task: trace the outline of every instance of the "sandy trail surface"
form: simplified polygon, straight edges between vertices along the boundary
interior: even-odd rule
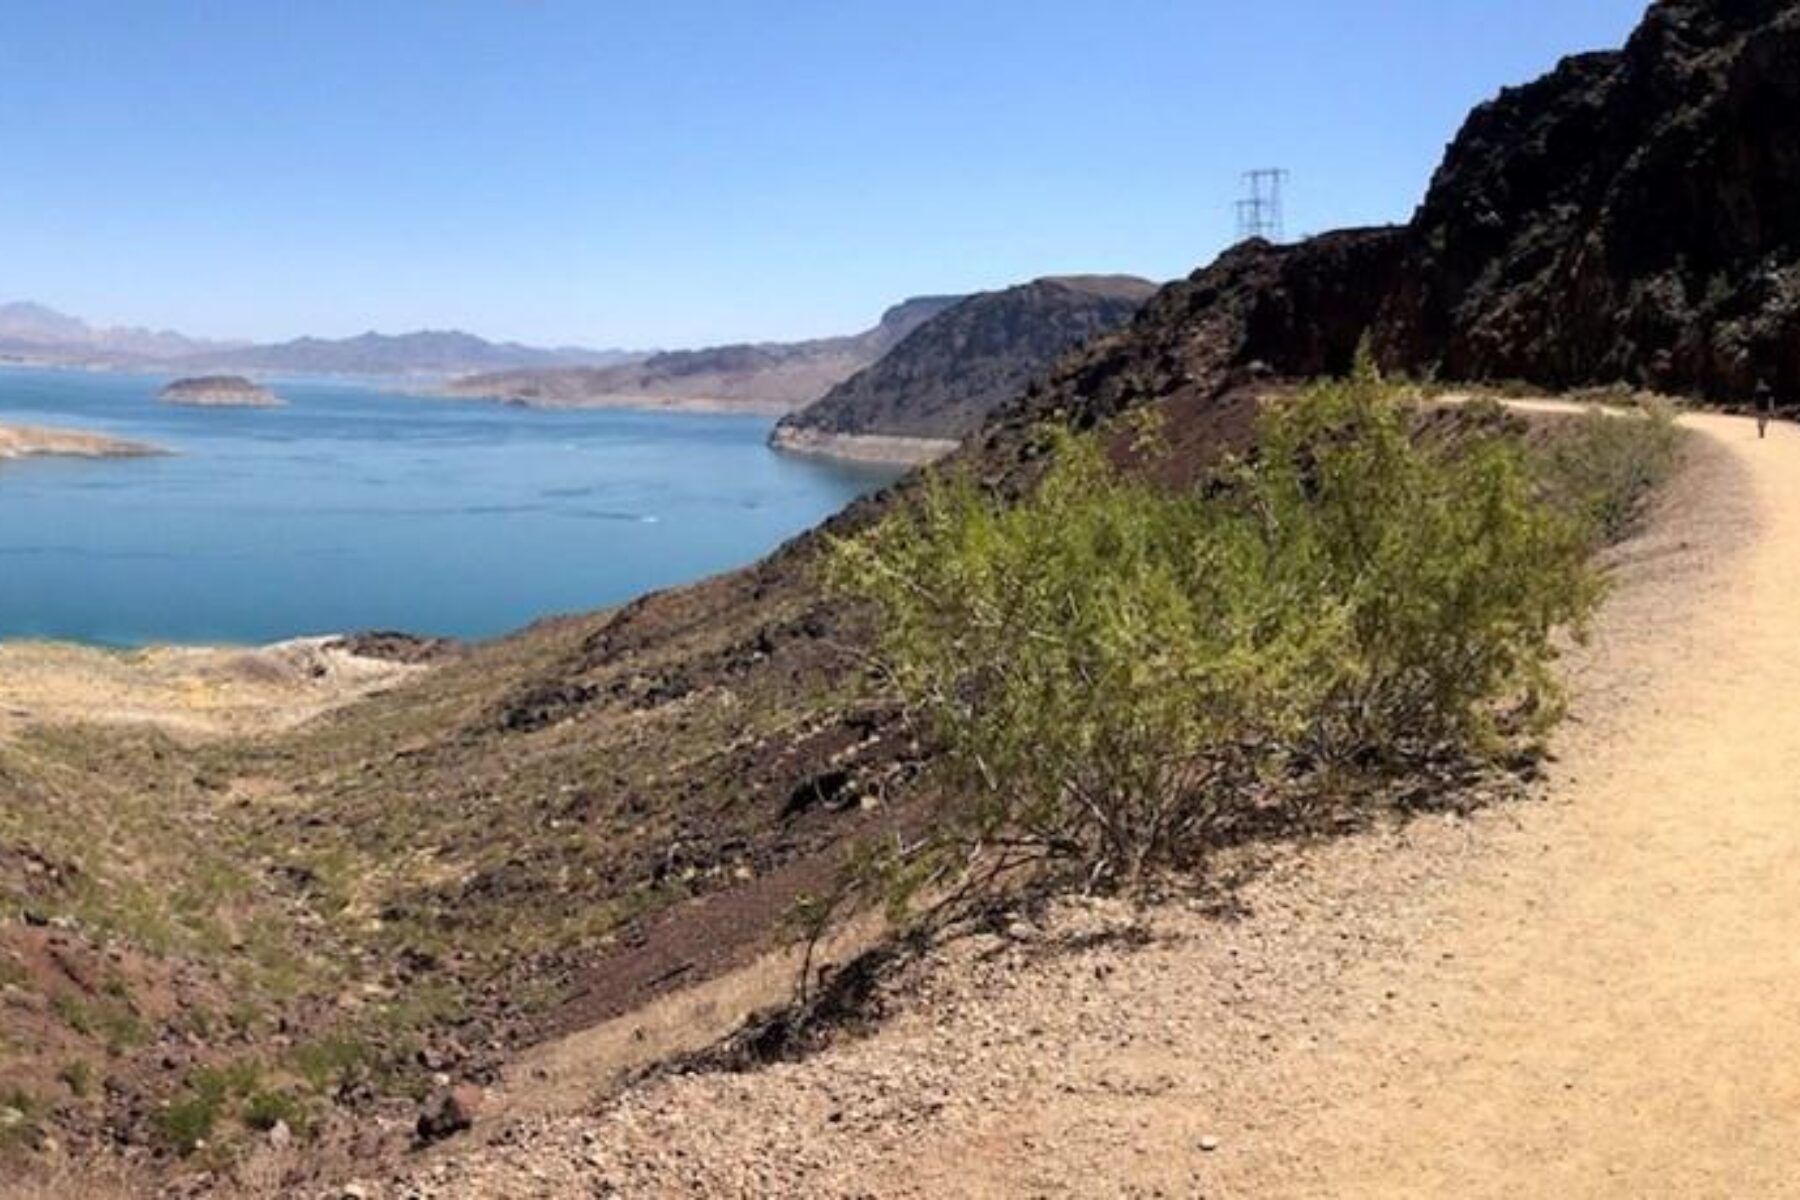
[[[873,1035],[758,1074],[667,1077],[577,1113],[500,1124],[482,1143],[448,1147],[370,1194],[424,1197],[649,1196],[1800,1197],[1800,618],[1800,429],[1779,425],[1764,442],[1748,420],[1692,416],[1691,462],[1648,532],[1617,553],[1617,589],[1573,667],[1577,698],[1543,800],[1423,818],[1272,855],[1219,904],[1169,904],[1141,924],[1111,904],[1070,902],[1037,926],[959,940],[893,993],[894,1016]]]

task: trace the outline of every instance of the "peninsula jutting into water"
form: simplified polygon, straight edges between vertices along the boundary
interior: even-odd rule
[[[113,458],[143,457],[166,453],[162,448],[146,443],[114,438],[89,432],[28,425],[0,425],[0,460],[34,457]]]

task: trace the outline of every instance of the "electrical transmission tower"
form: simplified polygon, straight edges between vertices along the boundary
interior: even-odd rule
[[[1279,243],[1285,239],[1282,200],[1283,185],[1289,174],[1282,168],[1265,168],[1248,171],[1244,175],[1246,195],[1235,204],[1239,240],[1260,238]]]

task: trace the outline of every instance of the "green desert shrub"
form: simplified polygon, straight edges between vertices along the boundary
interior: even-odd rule
[[[1581,522],[1543,501],[1522,441],[1497,429],[1436,447],[1416,438],[1409,405],[1363,359],[1351,379],[1321,383],[1265,411],[1256,452],[1191,493],[1173,494],[1114,469],[1097,439],[1054,433],[1051,467],[1025,500],[1005,504],[960,475],[927,479],[918,498],[860,535],[834,543],[826,571],[830,586],[873,612],[876,668],[907,711],[943,745],[948,813],[922,841],[870,850],[856,870],[902,906],[923,892],[954,895],[1020,866],[1063,863],[1094,884],[1136,886],[1161,868],[1187,861],[1271,779],[1329,761],[1385,761],[1418,748],[1491,746],[1498,709],[1554,714],[1553,631],[1582,619],[1597,596]]]
[[[1652,398],[1644,400],[1635,412],[1611,415],[1594,408],[1550,431],[1536,459],[1542,495],[1548,503],[1586,519],[1596,542],[1618,541],[1633,530],[1650,494],[1674,472],[1679,461],[1681,437],[1673,408]]]
[[[1209,829],[1256,760],[1243,749],[1293,732],[1303,714],[1311,662],[1335,640],[1330,621],[1291,621],[1267,543],[1196,496],[1171,496],[1112,470],[1096,440],[1057,436],[1054,466],[1029,500],[1012,506],[995,503],[964,477],[932,479],[917,504],[834,551],[830,576],[841,591],[872,602],[879,613],[879,661],[892,686],[946,746],[963,802],[947,850],[981,847],[994,867],[1047,853],[1079,855],[1096,878],[1131,878]],[[913,863],[908,893],[956,864],[927,853]]]
[[[1227,503],[1256,521],[1299,598],[1287,615],[1302,621],[1327,613],[1342,642],[1319,668],[1327,673],[1309,721],[1309,748],[1329,758],[1380,757],[1445,743],[1476,750],[1492,739],[1497,704],[1547,721],[1557,712],[1553,635],[1561,627],[1581,624],[1599,595],[1583,519],[1541,499],[1531,457],[1522,439],[1496,426],[1479,426],[1468,436],[1443,441],[1419,440],[1411,404],[1386,384],[1364,356],[1349,379],[1317,383],[1296,399],[1267,408],[1259,424],[1256,460],[1242,467]]]
[[[203,1147],[212,1136],[221,1116],[226,1098],[222,1093],[205,1090],[192,1090],[173,1100],[157,1113],[156,1128],[162,1142],[177,1153],[184,1156],[192,1154]]]
[[[299,1099],[288,1091],[272,1089],[252,1091],[245,1099],[240,1114],[244,1125],[253,1131],[266,1132],[284,1123],[292,1130],[298,1131],[305,1126],[306,1108]]]

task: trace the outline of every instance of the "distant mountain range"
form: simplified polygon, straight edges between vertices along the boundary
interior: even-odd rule
[[[344,339],[301,338],[274,344],[211,341],[140,328],[102,328],[34,302],[0,303],[0,359],[49,366],[165,370],[183,374],[216,371],[280,374],[412,375],[445,376],[528,367],[613,365],[643,357],[624,351],[570,347],[538,348],[512,343],[495,343],[461,331],[422,331],[390,336],[371,332]]]
[[[631,360],[636,356],[624,351],[597,351],[578,348],[538,348],[510,342],[496,343],[462,331],[423,331],[388,336],[372,332],[345,339],[302,338],[277,344],[249,346],[205,353],[182,362],[183,368],[269,373],[383,375],[449,375],[529,367],[612,364]]]
[[[94,366],[164,361],[235,348],[242,343],[212,342],[194,339],[169,331],[130,327],[102,328],[34,302],[0,303],[0,358],[64,365]]]
[[[1007,289],[970,296],[924,323],[878,361],[839,384],[816,403],[783,418],[770,438],[776,447],[803,452],[902,460],[933,457],[976,430],[996,407],[1019,394],[1068,350],[1125,326],[1158,286],[1135,276],[1050,276]]]
[[[453,394],[548,407],[640,407],[644,405],[784,414],[818,399],[834,386],[877,361],[927,321],[962,301],[961,296],[928,296],[909,299],[887,310],[876,325],[858,334],[786,343],[737,344],[656,354],[637,362],[609,366],[496,371],[457,380],[447,388]]]

